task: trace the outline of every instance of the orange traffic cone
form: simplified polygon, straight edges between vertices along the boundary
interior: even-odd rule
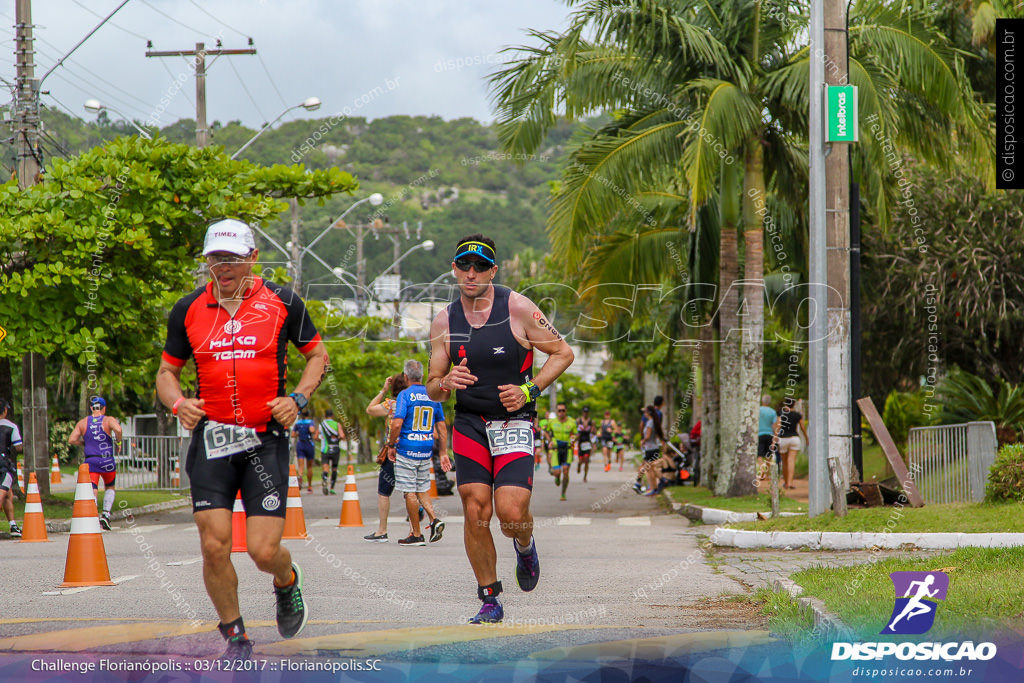
[[[111,582],[92,484],[90,478],[88,464],[79,467],[65,570],[64,581],[59,587],[72,587],[116,585]]]
[[[438,498],[440,497],[437,489],[435,471],[431,461],[429,480],[430,486],[428,493],[431,498]]]
[[[172,488],[179,488],[181,484],[180,483],[180,463],[177,458],[175,461],[174,475],[172,481]]]
[[[287,497],[285,524],[282,539],[306,539],[307,536],[303,510],[299,491],[299,487],[295,464],[290,464],[289,469],[289,485]]]
[[[246,527],[246,514],[241,497],[240,490],[236,496],[233,508],[232,519],[232,552],[247,552]]]
[[[22,467],[20,463],[17,466],[17,471],[16,473],[18,486],[23,489],[27,489],[25,481]]]
[[[353,465],[348,465],[339,525],[339,527],[362,527],[363,523],[361,513]]]
[[[60,484],[62,481],[62,477],[57,455],[55,454],[53,457],[51,469],[51,475],[50,484]]]
[[[35,473],[31,473],[29,483],[26,490],[27,496],[24,511],[23,530],[21,542],[49,542],[42,506]]]

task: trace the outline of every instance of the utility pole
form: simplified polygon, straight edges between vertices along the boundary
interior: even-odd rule
[[[365,231],[369,230],[378,235],[384,235],[391,236],[394,241],[394,260],[398,261],[399,253],[399,241],[397,237],[398,233],[408,233],[405,227],[392,226],[377,218],[372,225],[357,224],[352,226],[342,225],[354,233],[356,241],[357,313],[361,316],[366,315],[368,304],[366,297],[366,265],[364,257],[364,247]]]
[[[31,4],[31,0],[16,0],[16,37],[15,41],[16,81],[14,122],[17,151],[17,172],[19,188],[24,189],[39,183],[41,164],[39,145],[39,82],[35,77],[35,56]],[[46,357],[35,352],[24,355],[22,364],[23,408],[22,424],[26,448],[24,456],[26,479],[31,471],[36,473],[41,493],[48,496],[50,491],[48,452],[48,412],[46,386]]]
[[[809,337],[809,399],[808,403],[809,431],[808,455],[809,459],[809,517],[815,517],[828,509],[829,488],[827,467],[828,447],[828,363],[826,343],[828,329],[827,310],[828,302],[825,287],[827,280],[827,257],[825,219],[826,195],[824,127],[824,73],[827,56],[824,51],[824,29],[823,0],[811,0],[809,30],[809,202],[809,272],[812,301]]]
[[[161,51],[146,50],[145,57],[192,57],[194,62],[194,68],[196,83],[196,147],[203,148],[209,144],[209,132],[207,124],[206,105],[206,56],[216,56],[249,55],[256,54],[255,48],[251,47],[243,49],[221,49],[219,39],[215,49],[206,49],[204,43],[200,42],[196,43],[194,50],[183,50]],[[248,45],[252,45],[251,38]]]
[[[833,143],[825,161],[826,193],[826,230],[828,290],[828,366],[829,370],[828,393],[828,465],[834,514],[841,517],[847,514],[846,492],[849,488],[852,430],[851,426],[850,377],[851,361],[850,338],[850,217],[849,148],[847,143]],[[824,0],[824,49],[828,60],[825,71],[825,86],[848,85],[846,17],[846,4],[841,0]]]
[[[301,296],[301,269],[302,247],[300,243],[300,231],[299,208],[298,202],[296,198],[290,198],[291,220],[291,260],[294,265],[294,272],[292,286],[293,291],[297,294]]]

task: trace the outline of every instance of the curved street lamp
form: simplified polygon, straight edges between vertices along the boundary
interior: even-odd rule
[[[309,111],[315,111],[321,107],[321,100],[316,97],[309,97],[301,103],[293,106],[286,109],[271,122],[267,124],[234,153],[230,158],[235,159],[252,143],[263,133],[275,124],[289,112],[295,109],[303,108]]]
[[[146,139],[152,139],[152,135],[139,126],[129,117],[111,106],[103,104],[98,99],[92,98],[84,101],[84,108],[89,112],[98,114],[101,110],[108,110],[113,112],[125,120],[131,125]]]

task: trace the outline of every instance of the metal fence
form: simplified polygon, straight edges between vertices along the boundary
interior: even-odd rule
[[[184,463],[190,440],[190,436],[161,436],[125,434],[123,438],[123,452],[115,458],[117,465],[116,485],[120,489],[179,490],[189,486],[184,468]],[[176,466],[180,463],[180,473],[176,473]]]
[[[935,504],[958,502],[980,502],[984,497],[985,488],[990,468],[994,462],[998,446],[993,422],[971,422],[963,424],[911,428],[908,439],[908,463],[910,471],[925,502]]]

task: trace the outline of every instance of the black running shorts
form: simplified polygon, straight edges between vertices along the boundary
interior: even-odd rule
[[[483,483],[494,488],[505,486],[516,486],[532,490],[534,466],[534,455],[532,447],[529,452],[513,453],[492,457],[486,433],[486,420],[483,416],[461,413],[456,413],[453,426],[452,449],[454,453],[457,482],[460,486],[469,483]]]
[[[208,459],[203,438],[204,419],[194,430],[186,460],[186,471],[190,478],[194,512],[215,509],[233,509],[236,494],[240,491],[247,516],[266,516],[284,518],[286,514],[289,471],[289,447],[287,433],[279,425],[259,434],[261,445],[251,451],[244,451],[227,457]]]

